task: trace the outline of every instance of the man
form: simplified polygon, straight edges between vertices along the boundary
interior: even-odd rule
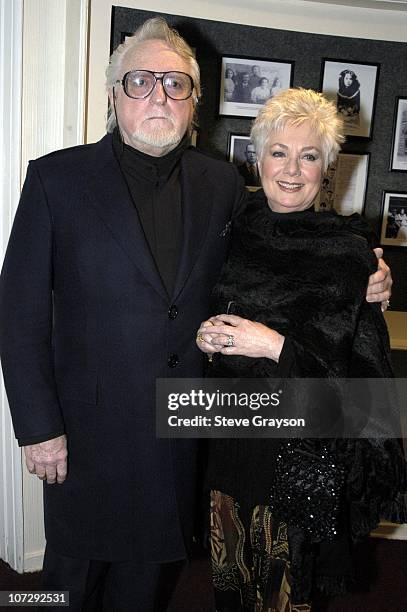
[[[250,77],[249,73],[244,73],[241,76],[241,80],[237,84],[234,93],[234,101],[241,103],[251,103],[251,91],[252,89],[249,82],[250,81]]]
[[[257,165],[257,157],[255,149],[253,144],[249,142],[245,149],[245,155],[246,161],[243,163],[238,165],[238,170],[245,182],[245,186],[259,186],[260,182]]]
[[[200,322],[209,315],[209,295],[227,253],[229,221],[242,195],[242,182],[234,165],[213,160],[188,147],[188,138],[200,89],[199,69],[189,46],[160,19],[152,19],[114,53],[106,75],[111,107],[116,109],[120,133],[109,134],[98,143],[57,152],[30,163],[3,270],[1,290],[2,361],[16,435],[25,449],[29,470],[43,480],[47,547],[44,568],[45,587],[70,589],[72,610],[79,610],[95,596],[104,575],[105,610],[152,610],[161,577],[160,564],[185,559],[192,531],[195,469],[193,441],[156,439],[155,431],[155,380],[161,377],[188,377],[201,375],[203,360],[193,341]],[[113,130],[114,112],[109,116],[109,128]],[[93,607],[100,612],[100,602]]]
[[[253,65],[251,69],[251,74],[250,76],[249,83],[251,90],[252,90],[260,85],[261,77],[261,75],[260,66],[256,65]]]
[[[186,558],[194,511],[195,443],[155,438],[155,379],[162,377],[195,377],[202,373],[202,358],[195,346],[195,334],[200,322],[210,315],[209,296],[228,251],[230,221],[242,197],[242,182],[234,165],[209,158],[187,145],[194,112],[200,93],[199,70],[189,45],[159,17],[148,21],[114,53],[107,71],[107,85],[112,109],[108,121],[109,133],[100,142],[53,153],[30,163],[4,264],[1,282],[0,318],[2,364],[16,435],[25,452],[28,469],[44,481],[44,502],[47,545],[43,571],[45,588],[70,590],[71,611],[113,612],[165,610],[180,562]]]

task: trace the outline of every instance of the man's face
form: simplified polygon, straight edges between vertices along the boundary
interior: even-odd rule
[[[175,148],[182,139],[192,120],[193,112],[192,96],[186,100],[174,100],[166,96],[161,81],[158,81],[150,95],[143,99],[133,99],[128,97],[121,86],[115,87],[116,97],[116,110],[119,124],[125,143],[147,154],[158,157],[162,156]],[[180,71],[189,74],[189,67],[186,61],[166,45],[163,41],[151,40],[141,44],[135,51],[128,53],[125,57],[119,78],[121,79],[125,73],[133,69],[143,69],[155,72]]]
[[[244,85],[248,85],[250,79],[250,75],[248,73],[244,73],[242,76],[242,84]]]
[[[257,156],[254,147],[254,145],[250,144],[246,146],[246,157],[247,163],[251,164],[255,164],[257,161]]]
[[[257,76],[257,78],[260,74],[260,67],[256,65],[255,65],[253,66],[252,67],[252,72],[253,76]]]

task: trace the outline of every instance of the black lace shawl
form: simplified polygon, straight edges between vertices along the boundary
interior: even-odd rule
[[[373,378],[392,377],[389,340],[386,325],[379,305],[366,303],[365,294],[369,275],[377,269],[377,262],[372,249],[376,240],[369,226],[357,215],[345,217],[332,213],[317,213],[312,210],[290,213],[275,213],[270,210],[262,192],[258,192],[246,210],[234,223],[232,249],[214,291],[213,313],[225,313],[230,302],[229,312],[253,320],[261,322],[283,334],[286,338],[279,365],[270,360],[215,355],[209,377],[338,377]],[[354,542],[376,528],[381,517],[396,522],[405,522],[407,518],[402,492],[406,487],[406,466],[399,439],[335,440],[335,451],[347,468],[345,532],[339,542],[321,544],[316,558],[317,586],[331,594],[343,591],[349,568],[343,559],[338,563],[347,548],[347,533]],[[210,447],[208,485],[240,499],[245,498],[252,505],[267,503],[276,450],[276,440],[212,440]],[[292,539],[291,545],[304,546],[298,532]]]

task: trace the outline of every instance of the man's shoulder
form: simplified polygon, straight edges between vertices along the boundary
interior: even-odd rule
[[[92,165],[92,160],[99,156],[101,151],[111,149],[111,135],[106,135],[99,141],[95,143],[85,144],[75,146],[54,151],[29,162],[34,165],[40,170],[49,168],[56,169],[62,166],[66,171],[70,167],[74,167],[88,163]]]
[[[216,170],[222,172],[227,172],[232,174],[236,172],[236,168],[235,165],[215,155],[191,146],[185,151],[184,160],[186,163],[190,162],[200,164],[201,166],[210,170]]]

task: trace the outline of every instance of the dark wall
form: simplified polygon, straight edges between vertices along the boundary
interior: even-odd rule
[[[407,350],[391,350],[392,363],[393,367],[395,376],[399,378],[407,378]]]
[[[178,30],[195,49],[201,72],[203,95],[199,111],[199,147],[223,157],[227,155],[229,132],[246,134],[250,132],[251,120],[232,117],[222,117],[218,115],[220,72],[220,59],[222,55],[230,55],[291,60],[295,61],[293,86],[301,86],[318,90],[321,82],[321,58],[344,60],[355,63],[362,62],[380,63],[380,67],[372,139],[349,139],[343,147],[343,151],[370,152],[370,165],[367,188],[365,216],[379,235],[382,190],[407,191],[407,172],[389,172],[394,113],[396,96],[407,96],[407,44],[384,41],[370,40],[312,34],[233,24],[164,14],[168,22]],[[392,300],[392,309],[407,311],[407,247],[385,247],[385,258],[391,267],[395,282]],[[158,14],[153,12],[116,7],[113,9],[111,50],[121,42],[123,33],[131,33],[146,19]]]

